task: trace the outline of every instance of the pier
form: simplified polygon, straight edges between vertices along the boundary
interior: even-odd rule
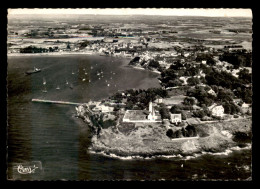
[[[32,102],[36,102],[47,103],[59,104],[72,105],[77,105],[75,106],[82,104],[82,103],[67,102],[65,101],[54,101],[50,100],[36,99],[32,99]]]

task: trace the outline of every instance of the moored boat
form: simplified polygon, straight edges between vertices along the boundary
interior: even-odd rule
[[[26,74],[30,75],[31,74],[39,72],[41,72],[41,69],[39,69],[35,67],[34,66],[34,70],[30,70],[26,71]]]

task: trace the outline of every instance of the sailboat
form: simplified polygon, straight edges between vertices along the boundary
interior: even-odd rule
[[[39,72],[41,72],[41,69],[39,69],[35,67],[33,68],[35,69],[26,71],[26,74],[30,75],[31,74]]]
[[[43,80],[43,85],[46,85],[46,81],[44,77]]]
[[[67,86],[69,84],[67,80],[66,81]]]
[[[72,74],[74,75],[75,74],[72,70]]]
[[[108,88],[110,85],[111,84],[107,84]]]
[[[83,78],[82,81],[85,81],[87,79]]]
[[[92,69],[93,69],[92,65],[91,68]]]
[[[59,84],[56,88],[58,90],[60,90]]]
[[[91,81],[92,80],[89,80],[89,84]]]

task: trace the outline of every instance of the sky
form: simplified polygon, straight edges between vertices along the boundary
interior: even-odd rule
[[[251,9],[169,9],[165,8],[161,9],[153,8],[141,9],[133,9],[128,8],[124,9],[8,9],[8,13],[9,15],[20,14],[86,14],[109,15],[149,15],[182,16],[200,16],[221,17],[252,17],[252,13]]]

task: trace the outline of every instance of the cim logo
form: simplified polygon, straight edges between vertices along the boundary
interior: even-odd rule
[[[18,173],[23,174],[31,174],[36,172],[34,171],[38,168],[40,168],[35,166],[36,165],[30,166],[24,166],[20,164],[19,166],[18,164],[17,171]]]
[[[31,178],[42,173],[42,163],[39,161],[33,161],[31,162],[15,163],[13,166],[13,179],[20,179],[27,178],[29,176]]]

